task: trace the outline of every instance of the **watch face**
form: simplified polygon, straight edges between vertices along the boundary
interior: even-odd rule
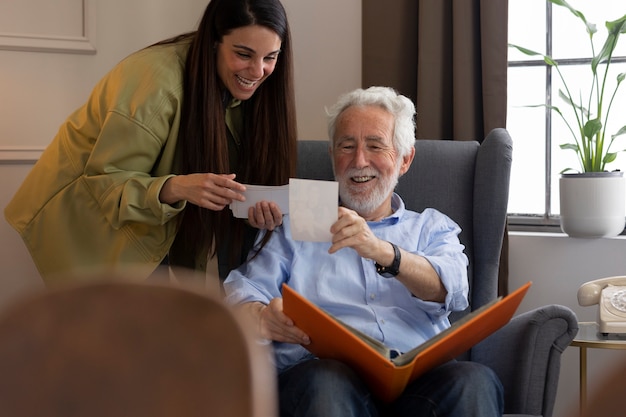
[[[378,274],[386,278],[391,278],[397,275],[399,271],[398,270],[393,268],[393,265],[389,267],[384,267],[378,264],[376,264],[376,269]]]

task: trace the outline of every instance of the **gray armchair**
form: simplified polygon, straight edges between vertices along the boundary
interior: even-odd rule
[[[499,264],[506,220],[512,149],[512,140],[505,129],[494,129],[481,143],[474,141],[416,140],[416,155],[410,170],[400,178],[396,191],[404,198],[407,208],[417,211],[430,207],[436,208],[454,219],[463,228],[459,238],[465,246],[469,260],[470,304],[469,310],[475,309],[497,297]],[[496,371],[505,388],[505,415],[518,415],[551,417],[553,410],[559,377],[561,354],[577,333],[577,319],[573,311],[563,306],[551,305],[515,316],[507,325],[474,347],[461,358],[486,364]],[[298,178],[329,180],[334,179],[326,141],[299,141]],[[466,312],[450,318],[455,320]]]

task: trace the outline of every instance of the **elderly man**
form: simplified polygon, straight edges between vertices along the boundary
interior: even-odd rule
[[[358,329],[402,353],[422,343],[449,326],[448,313],[465,309],[468,305],[467,259],[458,238],[460,229],[449,217],[431,208],[418,213],[407,210],[401,198],[394,191],[398,178],[410,168],[415,152],[415,107],[409,99],[388,88],[372,87],[366,90],[359,89],[343,95],[329,111],[330,150],[336,179],[339,185],[340,204],[337,222],[331,227],[332,243],[294,241],[291,236],[289,216],[285,216],[283,225],[275,230],[268,243],[258,254],[228,276],[224,287],[229,301],[240,305],[256,318],[262,336],[273,342],[279,377],[279,397],[281,416],[376,416],[383,412],[399,416],[501,416],[503,409],[502,386],[491,369],[472,362],[452,361],[436,368],[409,384],[403,394],[391,404],[380,404],[352,369],[338,361],[316,358],[303,347],[310,339],[282,311],[281,285],[285,282],[312,302],[349,325]]]

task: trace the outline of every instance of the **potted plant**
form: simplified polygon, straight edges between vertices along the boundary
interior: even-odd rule
[[[571,133],[574,141],[560,145],[561,149],[575,151],[580,165],[580,170],[569,168],[562,170],[559,181],[561,211],[560,215],[561,227],[564,232],[573,237],[602,237],[618,235],[623,231],[626,217],[625,208],[625,179],[622,172],[618,170],[608,171],[606,165],[614,161],[619,153],[626,149],[614,151],[615,139],[626,133],[626,125],[613,134],[606,131],[612,105],[620,86],[626,76],[625,72],[617,75],[617,83],[613,91],[608,91],[609,70],[614,51],[621,33],[626,33],[626,15],[614,21],[606,21],[607,37],[600,51],[596,54],[593,36],[597,31],[596,25],[587,21],[583,13],[575,9],[564,0],[547,0],[554,4],[566,8],[582,22],[589,38],[593,58],[589,64],[591,75],[589,95],[583,99],[582,92],[569,85],[561,72],[557,61],[551,57],[517,45],[509,44],[528,56],[542,56],[545,62],[555,69],[563,84],[565,90],[559,90],[559,97],[568,105],[569,111],[565,114],[556,106],[546,106],[559,115]]]

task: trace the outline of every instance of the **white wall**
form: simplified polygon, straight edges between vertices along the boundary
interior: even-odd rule
[[[282,0],[288,14],[294,40],[295,67],[298,125],[300,139],[327,139],[324,107],[332,105],[340,94],[361,86],[361,0],[317,0],[313,1],[291,0]]]
[[[83,102],[94,84],[109,68],[126,55],[143,46],[163,38],[195,27],[207,0],[108,0],[97,2],[96,19],[96,55],[80,55],[0,50],[0,209],[4,207],[30,168],[32,157],[45,147],[66,115]],[[338,94],[361,85],[360,61],[361,6],[359,0],[319,0],[313,1],[283,0],[289,16],[294,40],[299,133],[302,139],[326,139],[324,106],[332,105]],[[585,280],[626,273],[626,239],[581,240],[568,238],[563,235],[537,235],[512,233],[510,241],[510,288],[516,288],[529,279],[535,283],[519,311],[525,311],[544,304],[557,303],[569,306],[584,320],[595,320],[595,308],[577,307],[576,290]],[[0,262],[3,272],[0,284],[0,307],[19,295],[40,287],[41,282],[21,241],[3,218],[0,222]],[[572,399],[576,404],[578,394],[578,350],[570,347],[565,351],[556,415],[564,417]],[[606,371],[619,352],[591,351],[589,355],[590,385]]]
[[[577,314],[579,321],[596,321],[597,306],[580,307],[577,302],[577,289],[586,281],[609,276],[626,275],[626,239],[622,237],[607,239],[577,239],[557,234],[510,233],[510,251],[509,288],[514,290],[529,280],[534,282],[518,312],[528,311],[546,304],[560,304],[569,307]],[[569,346],[563,354],[560,382],[554,417],[570,417],[576,414],[579,396],[579,348]],[[594,384],[611,370],[616,360],[626,360],[626,351],[588,349],[588,395],[592,394]]]

